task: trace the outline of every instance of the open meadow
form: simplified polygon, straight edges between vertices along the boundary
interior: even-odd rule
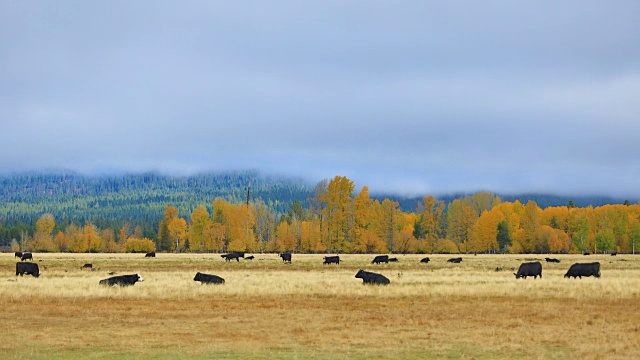
[[[149,359],[232,358],[255,359],[393,359],[397,358],[538,359],[561,358],[612,359],[640,358],[640,256],[628,255],[554,255],[561,263],[545,263],[545,255],[429,255],[431,263],[419,263],[423,255],[397,255],[399,263],[371,265],[374,255],[341,255],[341,265],[322,265],[323,255],[293,255],[293,264],[284,264],[276,254],[254,254],[256,259],[226,262],[217,254],[157,254],[157,258],[145,258],[143,254],[34,254],[34,262],[40,266],[40,278],[14,276],[16,259],[7,253],[0,255],[0,358],[59,359],[103,359],[126,358]],[[600,261],[602,278],[565,279],[563,275],[572,263]],[[145,280],[129,287],[100,287],[99,280],[109,277],[111,271],[119,275],[139,273]],[[522,261],[541,260],[544,278],[515,279],[514,273]],[[359,269],[381,273],[392,281],[389,286],[365,286],[354,276]],[[197,271],[224,277],[225,285],[202,285],[192,280]],[[461,264],[447,263],[447,258],[462,256]],[[95,271],[80,268],[84,263],[92,263]]]

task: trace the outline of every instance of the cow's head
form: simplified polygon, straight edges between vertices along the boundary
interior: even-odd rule
[[[138,278],[138,280],[136,281],[143,282],[144,280],[140,274],[136,274]]]
[[[516,278],[517,279],[521,277],[518,275],[518,274],[514,273],[514,274]]]
[[[364,272],[364,270],[360,269],[356,275],[355,274],[355,278],[363,278]]]

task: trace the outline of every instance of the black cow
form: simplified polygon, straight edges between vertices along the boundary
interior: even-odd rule
[[[595,262],[593,263],[577,263],[573,264],[564,276],[565,278],[570,277],[576,278],[577,277],[582,278],[582,276],[588,277],[589,276],[593,276],[599,279],[600,275],[600,262]]]
[[[24,262],[17,262],[16,265],[16,276],[18,275],[22,276],[26,273],[27,275],[31,275],[36,278],[40,277],[39,276],[39,268],[37,264],[36,263]]]
[[[145,257],[151,257],[155,258],[156,257],[156,253],[154,252],[150,252],[146,253]]]
[[[220,256],[225,259],[228,262],[234,259],[238,262],[240,257],[238,253],[231,253],[227,254],[224,254]]]
[[[92,269],[92,265],[91,263],[88,263],[84,264],[81,268],[81,270],[85,268]]]
[[[426,257],[422,259],[419,261],[422,263],[429,263],[430,259],[429,257]]]
[[[363,284],[376,284],[385,285],[390,284],[390,280],[384,276],[380,274],[369,272],[363,270],[359,270],[357,274],[356,273],[355,278],[359,278],[363,279]]]
[[[22,252],[18,251],[14,253],[14,257],[21,258],[23,254]]]
[[[334,263],[339,265],[340,261],[340,260],[339,256],[325,256],[324,259],[323,265],[327,264],[331,264]]]
[[[125,286],[129,286],[133,285],[137,282],[141,282],[145,280],[138,274],[132,274],[129,275],[114,276],[106,279],[100,280],[99,284],[102,285],[115,286],[113,285]]]
[[[247,260],[253,260],[254,258],[254,256],[252,255],[244,258]]]
[[[587,256],[591,254],[587,251],[582,254],[585,256]]]
[[[462,260],[462,258],[460,257],[456,258],[451,258],[447,260],[447,262],[456,263],[460,263]]]
[[[617,252],[613,252],[612,251],[611,256],[617,256]]]
[[[283,262],[287,262],[291,263],[291,253],[281,253],[278,255],[282,258]]]
[[[388,255],[378,255],[373,259],[372,264],[378,264],[383,263],[381,262],[388,263],[389,262],[389,258]]]
[[[389,258],[389,262],[398,262],[398,259],[394,257],[395,258]]]
[[[560,260],[555,258],[549,258],[547,257],[545,258],[546,262],[555,263],[560,263]]]
[[[23,261],[29,259],[33,260],[32,253],[23,253],[21,257],[21,261]]]
[[[540,262],[528,262],[526,263],[522,263],[518,269],[517,273],[514,273],[516,279],[521,278],[527,278],[527,276],[534,276],[535,280],[539,275],[542,279],[542,266]]]
[[[196,281],[200,281],[202,285],[203,284],[224,284],[225,280],[219,276],[197,272],[193,280]]]

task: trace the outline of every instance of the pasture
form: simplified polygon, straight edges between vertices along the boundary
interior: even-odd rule
[[[293,255],[292,264],[284,264],[276,254],[254,254],[256,259],[226,262],[217,254],[157,254],[157,258],[145,258],[143,254],[34,254],[34,262],[40,266],[40,278],[14,276],[16,259],[6,253],[0,255],[0,359],[111,359],[126,358],[149,359],[233,358],[252,359],[426,359],[433,358],[500,359],[561,358],[616,359],[640,358],[640,256],[626,255],[553,255],[562,263],[545,263],[545,255],[463,255],[461,264],[447,263],[447,259],[459,255],[399,255],[396,263],[371,265],[374,255],[341,255],[341,265],[322,265],[323,255]],[[602,278],[566,279],[562,277],[572,263],[600,261]],[[114,272],[118,275],[140,273],[145,281],[129,287],[105,287],[97,284]],[[543,279],[514,279],[519,263],[537,259],[543,264]],[[392,280],[389,286],[365,286],[354,276],[359,269],[380,273]],[[192,280],[197,271],[224,277],[225,285],[202,285]],[[92,263],[95,271],[80,268],[86,263]],[[418,262],[425,256],[432,260],[427,264]]]

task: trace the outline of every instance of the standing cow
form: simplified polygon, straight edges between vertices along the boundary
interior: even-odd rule
[[[224,254],[220,256],[225,259],[228,263],[229,262],[234,259],[238,262],[239,262],[240,255],[237,253],[231,253],[227,254]]]
[[[154,252],[149,252],[145,254],[145,257],[151,257],[155,258],[156,257],[156,253]]]
[[[361,269],[358,272],[355,276],[355,278],[359,278],[363,279],[363,284],[374,284],[385,285],[390,284],[390,280],[381,274],[374,273],[372,272],[368,272]]]
[[[28,259],[33,260],[33,258],[32,253],[23,253],[21,257],[21,261],[24,261]]]
[[[378,264],[383,263],[381,262],[388,263],[389,262],[389,258],[388,255],[379,255],[375,257],[371,263],[374,264]]]
[[[513,273],[517,278],[515,279],[522,278],[526,279],[528,275],[529,276],[533,276],[535,280],[539,275],[542,279],[542,266],[540,262],[530,262],[521,264],[519,268],[517,273]]]
[[[17,257],[17,258],[21,258],[23,254],[22,252],[18,251],[14,253],[14,258]]]
[[[287,262],[291,263],[291,257],[292,259],[291,253],[281,253],[278,255],[282,258],[283,262]]]
[[[569,277],[578,278],[593,276],[599,279],[601,275],[600,272],[600,262],[595,262],[593,263],[577,263],[573,264],[564,276],[565,278]]]
[[[21,276],[25,275],[23,274],[31,275],[36,278],[40,277],[39,276],[39,268],[37,264],[36,263],[24,262],[17,262],[16,265],[16,276],[20,275]]]

